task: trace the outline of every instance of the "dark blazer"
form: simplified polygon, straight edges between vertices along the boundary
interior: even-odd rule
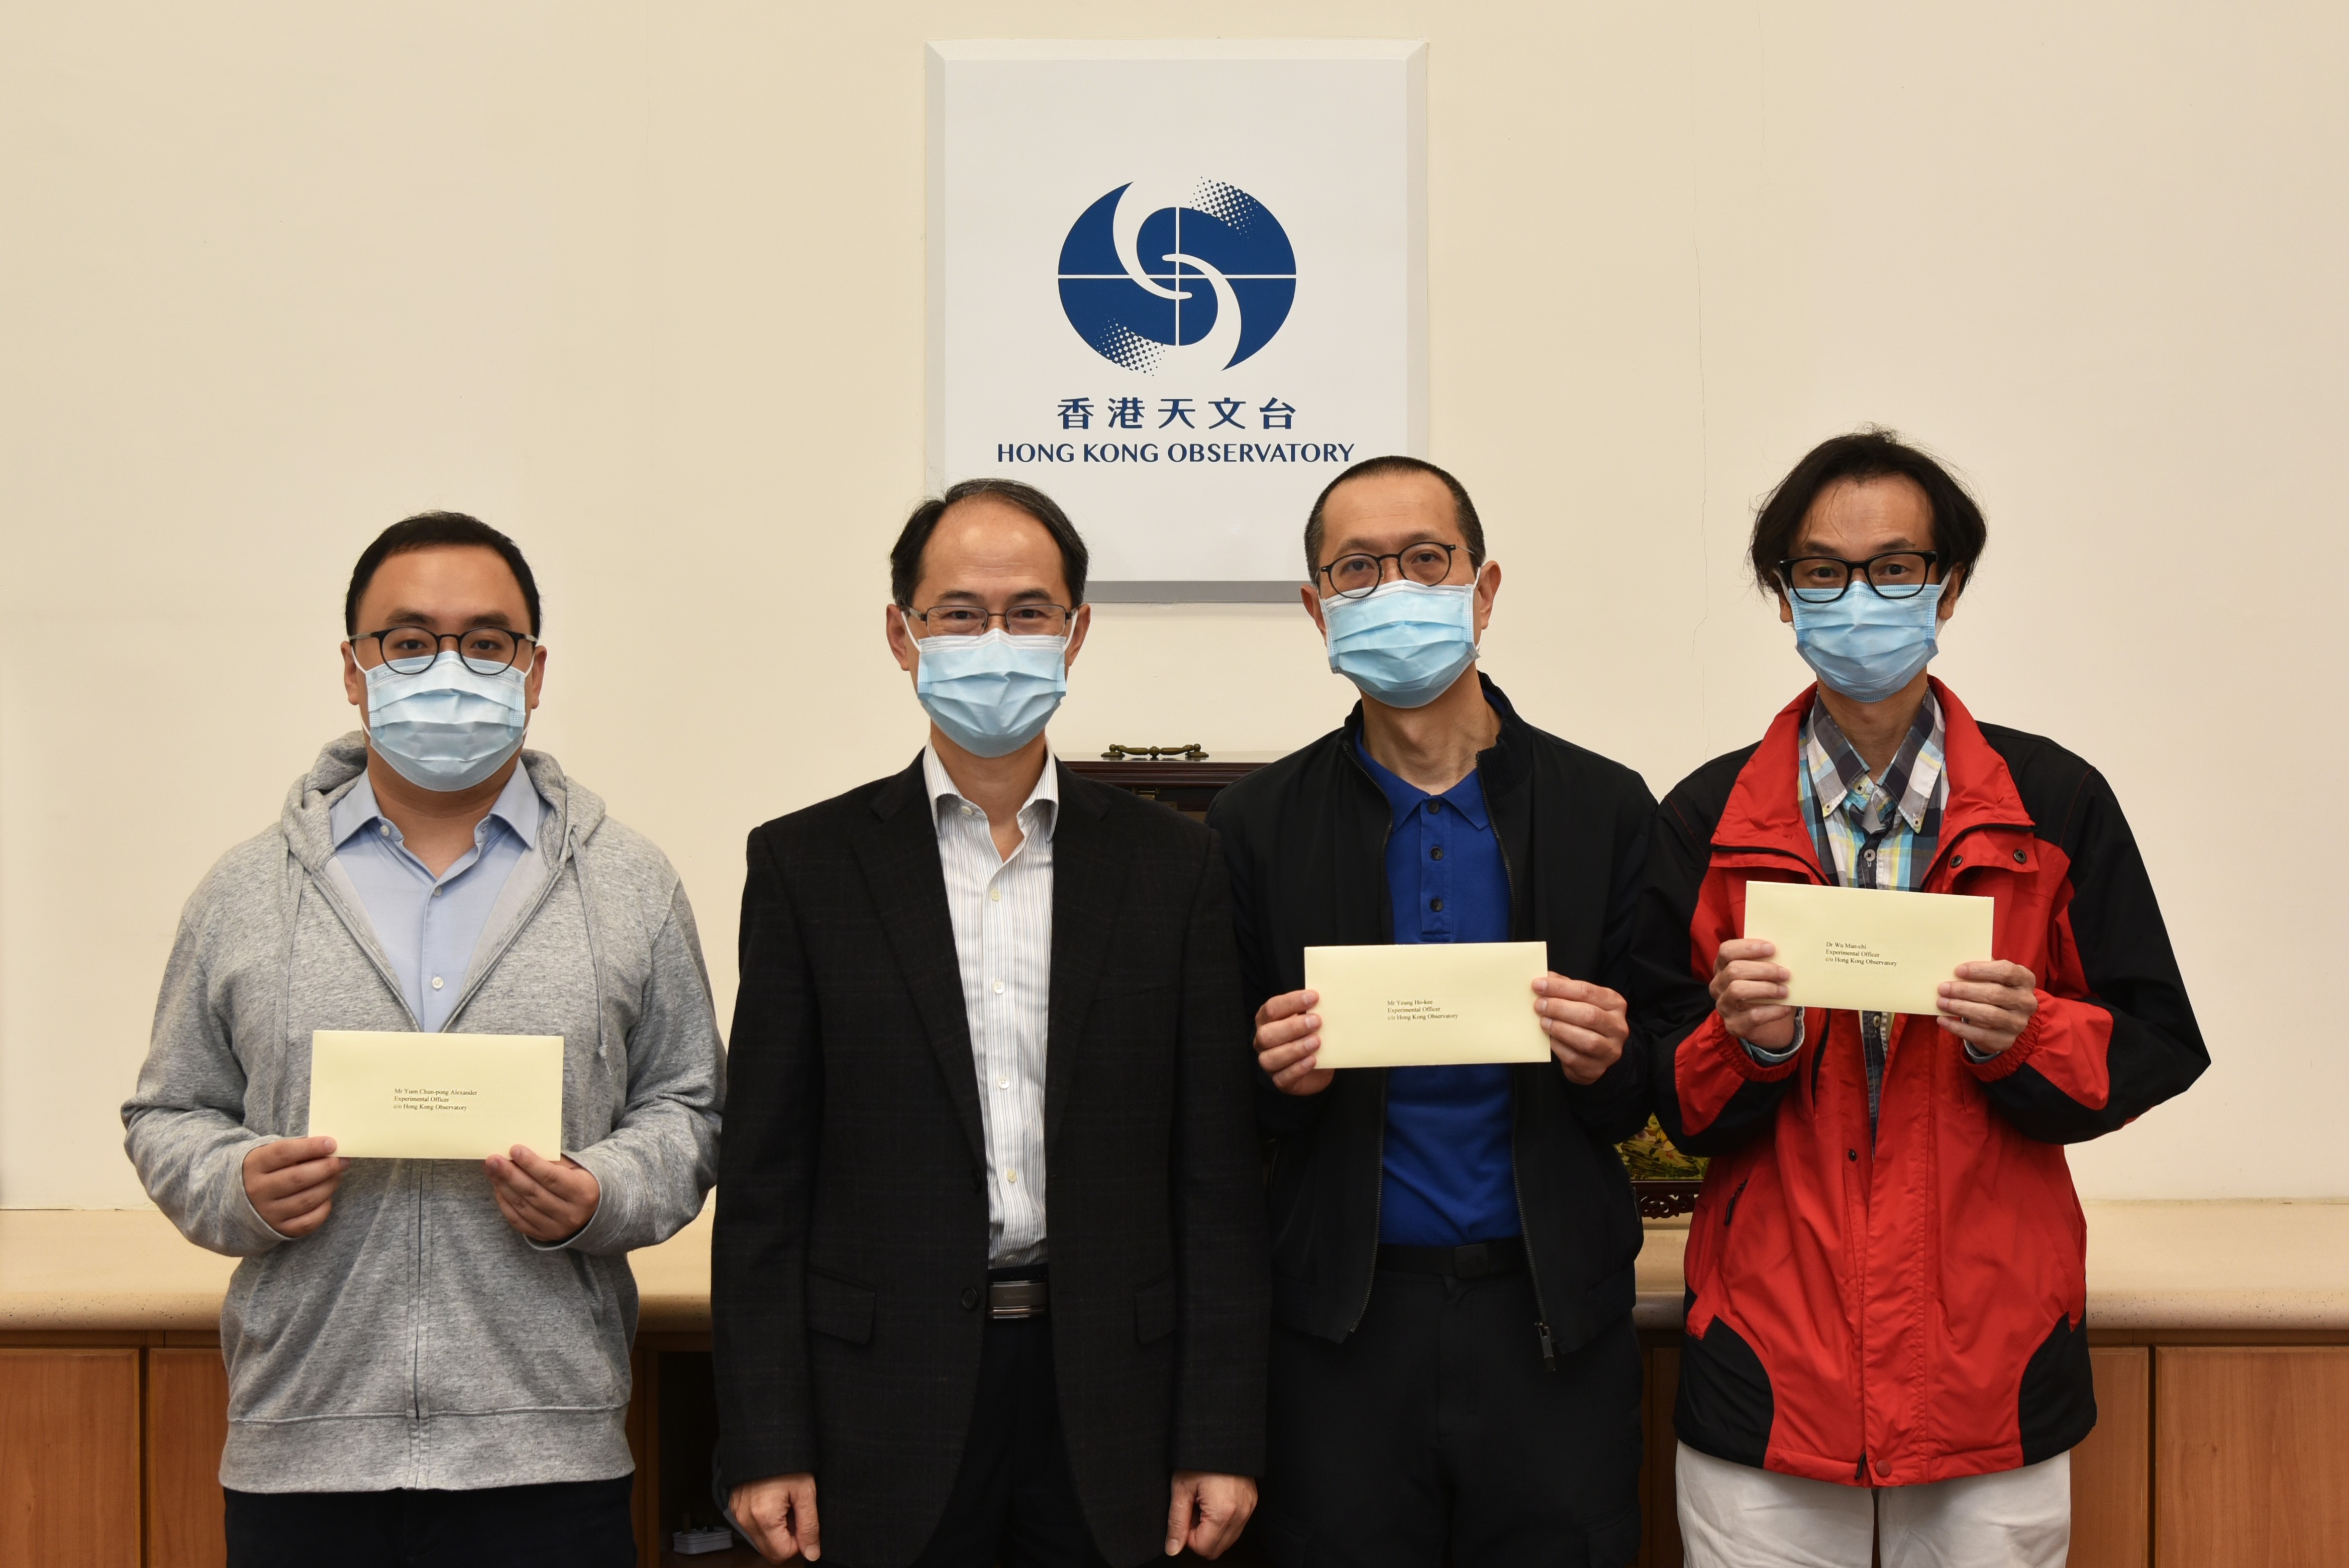
[[[760,827],[750,835],[713,1252],[715,1353],[725,1483],[812,1470],[826,1553],[860,1564],[904,1564],[923,1549],[947,1501],[970,1424],[985,1326],[988,1212],[978,1084],[931,808],[919,759],[905,771]],[[1209,832],[1172,810],[1061,769],[1045,1106],[1052,1329],[1061,1410],[1077,1487],[1097,1545],[1112,1562],[1136,1563],[1161,1551],[1173,1470],[1260,1474],[1268,1313],[1260,1159],[1250,1108],[1251,1064],[1222,861]]]
[[[1247,1006],[1302,986],[1305,946],[1387,944],[1393,939],[1384,853],[1392,807],[1354,751],[1362,717],[1359,706],[1342,727],[1223,790],[1208,813],[1230,866]],[[1488,679],[1484,691],[1503,721],[1498,742],[1477,758],[1480,781],[1510,875],[1512,939],[1546,941],[1552,971],[1630,993],[1627,967],[1654,801],[1637,772],[1528,726]],[[1647,1057],[1635,1015],[1632,1039],[1618,1064],[1589,1087],[1572,1084],[1552,1061],[1513,1068],[1513,1164],[1547,1356],[1574,1350],[1631,1309],[1641,1230],[1625,1171],[1612,1145],[1644,1126],[1650,1109]],[[1275,1316],[1287,1326],[1340,1342],[1355,1328],[1369,1300],[1378,1244],[1387,1072],[1342,1070],[1329,1088],[1310,1098],[1282,1095],[1259,1075],[1259,1116],[1278,1141],[1270,1202]]]

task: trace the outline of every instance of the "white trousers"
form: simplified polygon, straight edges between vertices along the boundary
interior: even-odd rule
[[[1678,1512],[1688,1568],[1870,1568],[1872,1544],[1880,1544],[1882,1568],[2064,1568],[2070,1535],[2069,1453],[2014,1470],[1914,1486],[1872,1490],[1778,1474],[1704,1455],[1682,1444],[1677,1454]]]

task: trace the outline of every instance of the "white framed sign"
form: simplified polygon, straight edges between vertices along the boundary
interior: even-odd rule
[[[1061,501],[1090,545],[1093,601],[1287,601],[1305,576],[1300,533],[1313,497],[1348,464],[1386,452],[1424,455],[1426,443],[1425,45],[1409,40],[1036,41],[933,42],[929,46],[927,478],[934,488],[987,474],[1033,482]]]

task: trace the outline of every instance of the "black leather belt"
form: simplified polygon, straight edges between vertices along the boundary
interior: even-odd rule
[[[997,1320],[1019,1320],[1046,1315],[1049,1310],[1049,1282],[1041,1278],[990,1281],[988,1292],[988,1317]]]
[[[1522,1236],[1451,1247],[1381,1244],[1377,1250],[1377,1267],[1381,1269],[1442,1275],[1465,1280],[1525,1272],[1527,1267]]]

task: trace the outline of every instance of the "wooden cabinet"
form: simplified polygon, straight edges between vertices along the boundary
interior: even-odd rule
[[[2155,1353],[2158,1398],[2156,1447],[2155,1563],[2161,1568],[2335,1568],[2349,1557],[2349,1346],[2160,1346]]]
[[[219,1348],[159,1347],[148,1351],[146,1493],[150,1563],[172,1568],[224,1568],[223,1497],[218,1476],[227,1422],[227,1382]]]
[[[0,1563],[53,1568],[139,1568],[141,1560],[140,1350],[134,1347],[60,1347],[0,1349]]]
[[[2118,1332],[2092,1349],[2100,1422],[2072,1457],[2074,1568],[2336,1568],[2349,1554],[2349,1344],[2339,1331],[2315,1332],[2333,1343],[2141,1344]],[[225,1560],[217,1467],[226,1428],[226,1383],[217,1347],[177,1333],[9,1334],[0,1345],[0,1568],[212,1568]],[[664,1551],[667,1532],[687,1515],[704,1516],[715,1416],[705,1333],[650,1333],[639,1343],[628,1433],[638,1460],[636,1511],[641,1560],[647,1568],[717,1568],[754,1560],[747,1552],[687,1560]],[[1676,1444],[1671,1420],[1681,1356],[1677,1333],[1643,1332],[1647,1371],[1641,1568],[1682,1568],[1673,1476]],[[1259,1568],[1258,1543],[1246,1540],[1227,1563]]]
[[[1643,1526],[1640,1568],[1681,1568],[1684,1554],[1678,1523],[1674,1477],[1677,1443],[1672,1417],[1677,1390],[1680,1354],[1675,1335],[1669,1343],[1655,1345],[1648,1351],[1644,1398],[1645,1454],[1641,1480]]]
[[[2150,1352],[2143,1346],[2095,1347],[2091,1354],[2099,1420],[2088,1438],[2072,1451],[2073,1527],[2069,1568],[2147,1568],[2151,1529],[2151,1426]]]

